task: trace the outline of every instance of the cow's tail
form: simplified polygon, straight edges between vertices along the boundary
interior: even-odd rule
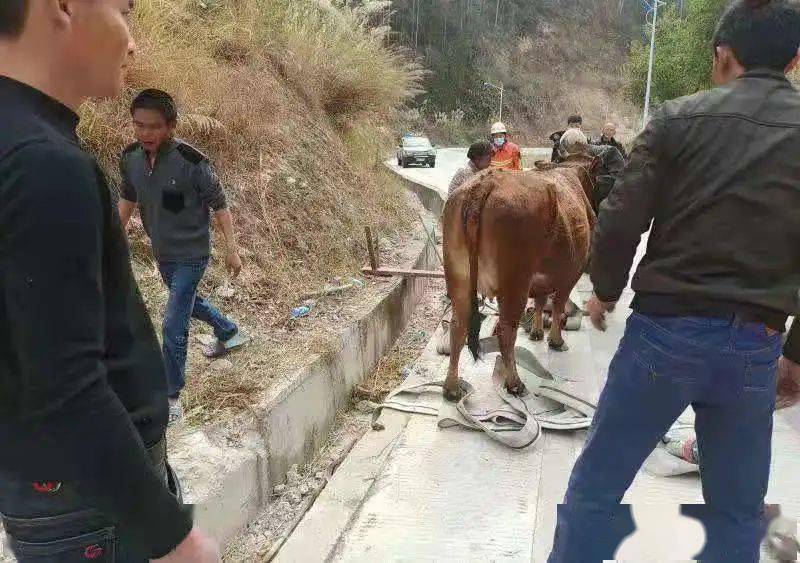
[[[494,189],[496,184],[490,176],[477,186],[465,207],[464,214],[464,223],[469,259],[470,314],[468,324],[468,348],[476,361],[480,356],[480,329],[484,317],[479,310],[478,287],[478,263],[482,213],[488,198]]]

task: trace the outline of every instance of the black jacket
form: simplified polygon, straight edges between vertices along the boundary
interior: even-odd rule
[[[623,145],[613,137],[607,138],[603,135],[599,138],[591,143],[599,146],[606,145],[614,147],[619,150],[623,158],[627,158],[627,154]]]
[[[752,71],[724,87],[665,103],[635,142],[628,161],[611,194],[602,205],[592,251],[592,278],[597,296],[604,301],[617,301],[624,288],[640,236],[652,225],[647,251],[633,278],[634,309],[644,314],[725,316],[733,313],[781,330],[788,315],[800,312],[800,161],[800,95],[782,73],[760,70]],[[800,330],[794,330],[784,351],[793,360],[800,360]]]
[[[624,167],[625,161],[623,155],[616,147],[608,145],[590,145],[589,150],[592,155],[599,157],[600,161],[599,167],[597,171],[597,177],[592,196],[592,204],[595,212],[598,212],[600,204],[604,201],[611,191],[615,184],[617,178]]]
[[[80,148],[75,131],[79,119],[72,111],[31,87],[0,76],[0,328],[0,480],[28,482],[41,481],[62,482],[120,526],[154,558],[165,555],[187,535],[192,525],[190,515],[179,505],[153,467],[144,448],[162,440],[167,422],[167,401],[164,365],[157,339],[132,274],[127,246],[109,190],[96,161]],[[12,517],[51,516],[42,507],[42,514],[21,514],[13,499],[0,496],[0,512]]]

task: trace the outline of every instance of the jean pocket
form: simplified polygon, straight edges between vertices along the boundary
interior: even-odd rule
[[[666,382],[686,384],[699,384],[705,376],[706,369],[705,362],[701,359],[679,354],[682,352],[672,350],[666,345],[655,342],[642,333],[638,341],[639,345],[633,350],[633,359],[641,367],[649,371],[654,383],[661,381]]]
[[[762,392],[771,390],[776,391],[776,384],[778,362],[776,358],[774,361],[762,362],[748,362],[745,373],[744,388],[745,392]]]
[[[31,542],[18,540],[11,538],[10,543],[12,549],[20,563],[84,563],[88,562],[101,563],[113,563],[115,559],[115,547],[116,540],[114,528],[105,528],[89,533],[53,541],[39,542]]]

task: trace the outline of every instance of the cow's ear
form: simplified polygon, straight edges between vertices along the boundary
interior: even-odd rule
[[[536,169],[544,171],[551,170],[557,167],[556,163],[545,161],[536,161],[534,164]]]

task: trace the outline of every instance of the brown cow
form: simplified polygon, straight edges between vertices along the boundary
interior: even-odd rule
[[[588,155],[576,154],[559,164],[537,163],[537,170],[522,172],[492,170],[480,174],[455,191],[447,201],[443,214],[444,261],[447,289],[453,306],[453,316],[450,328],[450,363],[444,393],[448,400],[458,400],[463,396],[458,380],[458,366],[460,353],[468,336],[470,352],[478,359],[481,318],[478,309],[478,293],[487,298],[497,297],[500,315],[498,334],[507,390],[521,395],[525,390],[517,373],[514,350],[518,326],[529,296],[535,298],[535,315],[531,338],[542,339],[544,335],[542,311],[549,295],[553,295],[553,319],[560,319],[571,291],[580,277],[588,257],[595,219],[590,196],[597,167],[597,161]],[[549,347],[558,350],[566,349],[561,333],[561,322],[552,322],[549,335]]]

